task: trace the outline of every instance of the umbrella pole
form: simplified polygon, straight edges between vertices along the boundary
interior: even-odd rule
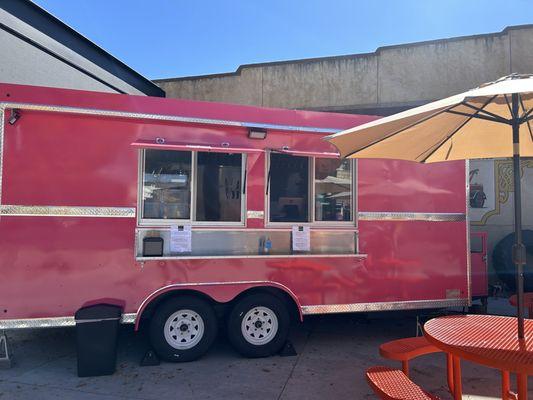
[[[517,305],[518,327],[518,338],[524,339],[524,274],[523,269],[526,262],[526,249],[522,242],[521,199],[520,159],[519,146],[519,130],[520,126],[518,108],[518,94],[512,94],[512,115],[513,145],[513,163],[514,191],[515,233],[516,243],[513,247],[513,259],[516,269]]]

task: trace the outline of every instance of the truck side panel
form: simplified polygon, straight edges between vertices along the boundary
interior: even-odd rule
[[[283,148],[305,151],[333,151],[317,133],[269,130],[266,142],[248,139],[247,129],[242,127],[146,121],[139,118],[125,119],[22,109],[18,122],[4,125],[1,205],[17,212],[0,215],[0,271],[3,283],[0,292],[0,319],[20,319],[71,316],[82,306],[99,301],[121,303],[127,313],[135,313],[146,298],[163,287],[182,284],[208,285],[238,282],[274,282],[287,287],[298,299],[305,313],[379,309],[393,303],[399,308],[410,303],[425,307],[442,300],[468,300],[468,273],[465,177],[465,165],[460,162],[433,165],[381,160],[360,160],[357,164],[358,240],[359,254],[295,255],[187,259],[172,257],[155,260],[136,259],[136,236],[139,188],[139,150],[130,145],[137,140],[154,140],[159,137],[178,142],[217,145],[227,141],[234,147]],[[83,96],[73,91],[37,89],[34,100],[73,106],[90,106],[135,111],[171,113],[172,109],[165,100],[95,94]],[[304,124],[309,114],[274,110],[262,114],[258,108],[178,102],[185,111],[203,117],[223,116],[226,108],[230,117],[245,119],[247,111],[274,123],[278,112],[282,121]],[[267,178],[266,154],[249,154],[247,176],[247,209],[267,215],[265,188]],[[291,226],[271,226],[266,219],[254,217],[237,227],[210,227],[222,230],[259,230],[266,228],[290,233]],[[342,128],[354,123],[355,117],[331,115],[317,117],[322,125],[331,120],[331,126]],[[228,301],[239,290],[220,287],[209,292],[217,301]],[[32,92],[23,87],[21,96],[11,86],[12,98],[31,102]],[[355,231],[356,226],[326,227],[316,224],[311,229]],[[208,228],[196,225],[195,231]]]

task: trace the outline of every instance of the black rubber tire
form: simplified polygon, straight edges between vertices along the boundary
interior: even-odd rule
[[[290,326],[290,318],[285,302],[276,297],[268,294],[259,293],[250,295],[243,298],[236,304],[231,311],[227,320],[227,327],[228,339],[236,350],[242,355],[250,358],[267,357],[275,354],[279,352],[286,342]],[[244,317],[252,308],[261,306],[266,307],[275,312],[278,322],[278,331],[271,341],[262,345],[254,345],[246,340],[241,331],[241,325]]]
[[[180,296],[165,301],[157,307],[155,313],[151,319],[149,329],[150,342],[154,350],[161,359],[172,362],[186,362],[196,360],[205,354],[213,343],[217,335],[218,323],[216,316],[213,309],[209,303],[201,299],[191,296]],[[199,314],[203,320],[204,324],[204,334],[201,340],[192,349],[180,350],[173,347],[166,340],[164,334],[164,327],[167,320],[172,314],[181,309],[189,309]]]
[[[512,248],[515,242],[515,236],[513,232],[503,238],[494,248],[493,253],[493,265],[499,277],[507,286],[511,291],[516,292],[516,279],[515,266],[512,259]],[[527,255],[527,264],[524,269],[524,289],[527,293],[533,291],[533,230],[523,230],[523,242],[526,247]]]

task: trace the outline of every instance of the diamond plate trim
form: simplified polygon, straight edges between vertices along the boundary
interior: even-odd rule
[[[359,303],[351,304],[323,305],[317,305],[303,306],[301,307],[303,315],[339,313],[360,312],[383,311],[404,310],[428,308],[440,308],[460,306],[465,306],[469,305],[469,299],[463,299],[424,300],[392,302]]]
[[[2,195],[2,187],[3,165],[3,158],[4,138],[4,132],[5,114],[5,110],[2,108],[0,108],[0,203],[1,205]]]
[[[0,216],[43,216],[66,217],[102,217],[125,218],[135,218],[135,208],[117,207],[93,207],[71,206],[35,206],[13,205],[0,205]]]
[[[469,217],[470,209],[469,199],[470,187],[470,181],[469,177],[470,169],[470,161],[465,159],[465,186],[466,190],[465,195],[466,204],[465,208],[467,224],[466,222],[466,251],[467,273],[467,280],[468,300],[469,298],[468,306],[472,306],[471,273],[471,265],[470,242],[470,215]]]
[[[135,321],[137,314],[135,313],[127,313],[122,315],[121,323],[126,324],[133,324]]]
[[[264,211],[260,210],[248,210],[247,213],[247,219],[264,219]]]
[[[24,329],[33,328],[46,328],[65,327],[76,326],[75,316],[66,316],[64,317],[36,318],[24,319],[14,319],[0,320],[0,330]],[[134,323],[136,317],[136,313],[127,313],[122,315],[121,323],[126,324]]]
[[[22,319],[16,319],[0,320],[0,330],[35,328],[62,327],[75,326],[75,321],[74,316],[70,316],[68,317],[42,318]]]
[[[213,125],[241,127],[303,132],[321,133],[337,133],[340,129],[299,126],[273,124],[254,122],[237,121],[216,119],[186,117],[180,116],[132,112],[97,109],[91,109],[62,106],[55,106],[27,103],[0,103],[0,107],[4,109],[12,108],[39,111],[69,113],[67,114],[89,115],[124,118],[154,120]]]
[[[428,213],[406,212],[358,212],[358,220],[366,220],[373,221],[377,220],[392,221],[420,221],[443,222],[451,222],[466,221],[466,214],[462,213]]]

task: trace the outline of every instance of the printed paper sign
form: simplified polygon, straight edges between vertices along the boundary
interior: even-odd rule
[[[190,225],[181,225],[177,226],[171,226],[170,243],[170,249],[171,253],[190,253],[192,249],[191,243],[192,241],[192,234]]]
[[[303,252],[310,251],[310,228],[307,226],[292,226],[292,251],[299,251]]]

